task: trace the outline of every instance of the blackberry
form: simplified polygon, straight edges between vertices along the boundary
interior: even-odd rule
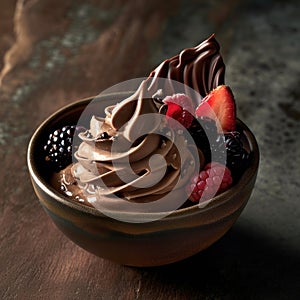
[[[190,128],[189,127],[189,132],[194,140],[196,145],[203,153],[207,162],[211,162],[211,149],[212,149],[216,148],[218,143],[217,140],[218,135],[217,128],[215,121],[213,119],[203,116],[202,116],[193,120],[193,122]]]
[[[227,152],[227,165],[230,170],[237,176],[240,176],[245,170],[248,166],[249,165],[250,155],[245,149],[242,142],[240,133],[236,131],[228,133],[225,134],[225,145]]]
[[[44,150],[46,154],[45,160],[50,162],[53,169],[57,172],[63,169],[72,162],[72,149],[73,137],[76,131],[76,127],[72,125],[73,126],[65,126],[61,128],[55,130],[51,133],[49,135],[46,145],[44,145]]]
[[[206,162],[211,162],[212,158],[215,162],[224,163],[226,158],[226,165],[232,173],[234,180],[238,179],[248,166],[250,158],[250,154],[244,149],[243,144],[241,138],[241,133],[237,131],[230,132],[223,134],[218,133],[216,124],[214,120],[204,116],[194,119],[189,131],[194,140],[197,147],[201,149],[205,157]]]
[[[229,132],[222,135],[218,135],[217,142],[219,146],[214,150],[219,151],[220,157],[225,154],[224,151],[226,151],[226,165],[230,170],[235,180],[238,179],[248,166],[249,162],[249,158],[250,156],[248,152],[244,149],[242,141],[240,132],[235,131]]]

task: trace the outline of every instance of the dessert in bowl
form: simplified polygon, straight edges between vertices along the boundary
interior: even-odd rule
[[[259,150],[254,136],[248,127],[235,116],[235,104],[231,90],[224,83],[224,66],[213,35],[197,47],[184,50],[181,54],[163,62],[136,90],[111,93],[103,93],[99,96],[74,102],[55,113],[42,123],[33,135],[28,148],[28,166],[35,191],[43,207],[56,224],[70,239],[83,248],[99,256],[122,264],[134,266],[151,266],[167,264],[189,257],[208,247],[225,234],[235,222],[248,201],[255,183],[259,161]],[[185,87],[179,93],[173,80],[181,82]],[[197,74],[201,74],[201,80],[191,81]],[[181,72],[188,67],[192,67],[189,72]],[[68,138],[76,133],[70,144]],[[158,163],[151,161],[153,157],[158,158]],[[149,116],[150,120],[136,117]],[[178,67],[171,73],[173,65]],[[167,78],[167,82],[158,79]],[[188,82],[191,91],[186,87]]]

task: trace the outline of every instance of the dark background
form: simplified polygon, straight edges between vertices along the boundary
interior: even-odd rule
[[[127,1],[15,0],[0,0],[0,158],[1,173],[0,230],[0,299],[252,299],[300,299],[299,281],[300,277],[300,190],[299,186],[300,164],[300,46],[299,1],[249,0],[181,1],[177,0]],[[26,164],[26,148],[31,135],[42,120],[62,106],[83,97],[92,96],[121,81],[147,75],[158,63],[185,48],[194,46],[212,34],[216,33],[226,65],[226,82],[233,90],[238,106],[238,115],[255,132],[261,151],[261,163],[256,186],[249,203],[236,224],[219,242],[196,256],[172,265],[153,268],[131,268],[118,265],[89,254],[72,243],[55,227],[40,206],[31,185]]]

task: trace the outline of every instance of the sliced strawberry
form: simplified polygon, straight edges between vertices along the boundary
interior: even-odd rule
[[[215,89],[210,92],[201,102],[197,108],[195,113],[197,117],[204,116],[209,117],[215,120],[218,128],[218,132],[223,132],[234,131],[236,126],[236,107],[234,97],[232,92],[229,87],[224,85],[220,85]]]
[[[192,114],[194,110],[194,107],[192,101],[189,97],[184,94],[175,94],[171,96],[167,96],[163,101],[167,106],[166,116],[170,117],[176,120],[180,123],[186,128],[190,127],[192,123],[194,118]]]

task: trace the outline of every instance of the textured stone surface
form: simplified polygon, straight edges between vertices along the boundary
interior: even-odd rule
[[[3,0],[0,4],[0,155],[2,174],[0,181],[2,192],[0,207],[0,299],[299,299],[300,231],[300,190],[299,186],[300,164],[300,46],[299,1],[260,0],[164,1],[104,1],[90,0],[82,1],[36,0],[20,1]],[[248,205],[233,229],[222,239],[208,250],[188,260],[169,266],[147,269],[139,269],[123,267],[90,255],[66,239],[54,226],[38,204],[30,183],[26,163],[26,149],[30,136],[41,121],[56,109],[79,98],[97,94],[107,87],[124,80],[146,75],[162,60],[177,53],[181,49],[195,45],[214,32],[219,40],[226,65],[226,82],[232,87],[237,99],[239,117],[247,123],[257,137],[261,152],[261,164],[256,186]]]

